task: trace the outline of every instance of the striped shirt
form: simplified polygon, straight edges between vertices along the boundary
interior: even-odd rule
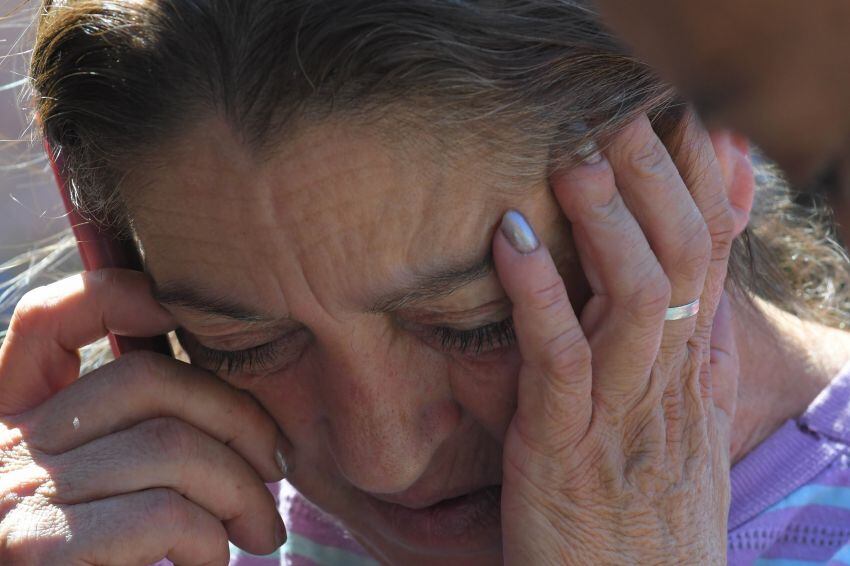
[[[752,565],[767,566],[850,565],[850,363],[798,418],[789,421],[731,469],[732,496],[728,537],[728,563],[732,566]],[[337,522],[308,502],[289,485],[284,482],[268,486],[275,495],[289,533],[288,541],[279,551],[267,556],[252,556],[231,545],[231,566],[372,566],[377,565]]]
[[[799,418],[789,421],[732,468],[732,501],[729,520],[728,555],[730,565],[752,564],[762,566],[850,565],[850,365],[849,363]]]

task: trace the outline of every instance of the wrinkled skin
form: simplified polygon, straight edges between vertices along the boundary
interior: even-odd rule
[[[126,193],[161,310],[141,275],[118,271],[91,275],[31,294],[18,310],[0,356],[4,434],[0,465],[23,470],[9,486],[0,531],[0,557],[94,564],[126,564],[166,555],[181,563],[220,563],[226,559],[226,537],[253,552],[267,552],[281,540],[261,482],[280,478],[272,454],[279,448],[289,464],[288,479],[310,500],[342,521],[377,558],[392,564],[542,564],[723,562],[725,547],[730,438],[737,376],[727,310],[719,307],[731,239],[746,223],[753,187],[747,154],[726,135],[711,138],[691,121],[680,152],[670,157],[644,117],[625,129],[600,160],[521,182],[496,176],[472,143],[451,162],[429,153],[427,143],[391,147],[367,128],[329,122],[299,131],[269,159],[258,163],[217,123],[167,149],[164,163],[127,178]],[[153,355],[129,355],[75,382],[75,349],[109,330],[131,334],[154,334],[177,326],[194,367]],[[501,486],[501,507],[490,498],[461,514],[409,510],[495,484]],[[519,343],[493,333],[468,348],[434,326],[464,330],[500,321],[512,314]],[[519,254],[499,226],[507,209],[521,209],[541,243]],[[204,349],[241,350],[272,343],[257,360],[223,365]],[[666,307],[702,300],[699,317],[664,323]],[[457,280],[458,267],[478,266],[491,252],[495,269],[473,269]],[[435,270],[441,274],[423,287],[422,278]],[[105,461],[93,476],[87,461]]]

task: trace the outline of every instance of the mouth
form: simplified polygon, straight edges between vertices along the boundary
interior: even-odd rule
[[[426,498],[413,498],[369,495],[368,499],[385,524],[391,529],[409,546],[418,548],[429,547],[447,548],[477,546],[482,543],[498,542],[500,535],[500,517],[501,485],[492,485],[464,492],[436,495]]]

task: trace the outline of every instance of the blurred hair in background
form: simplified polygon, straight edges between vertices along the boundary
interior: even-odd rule
[[[32,29],[33,13],[39,3],[22,0],[0,0],[0,110],[0,330],[5,329],[20,290],[38,283],[58,278],[62,274],[80,269],[73,240],[67,234],[67,221],[39,140],[34,139],[26,72],[34,34]]]

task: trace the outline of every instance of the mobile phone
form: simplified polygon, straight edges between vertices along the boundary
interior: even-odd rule
[[[44,146],[73,231],[84,268],[88,271],[110,267],[143,270],[141,257],[135,243],[130,239],[117,238],[107,230],[84,218],[73,204],[61,155],[56,155],[45,141]],[[147,350],[157,352],[171,356],[173,353],[167,336],[163,335],[147,338],[121,336],[110,333],[108,337],[113,354],[117,359],[121,354],[136,350]]]

